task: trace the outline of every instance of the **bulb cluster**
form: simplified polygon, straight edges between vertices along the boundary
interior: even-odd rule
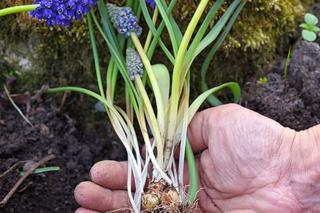
[[[127,48],[126,53],[126,64],[127,70],[129,74],[129,76],[131,80],[134,80],[135,75],[143,76],[143,65],[141,61],[141,59],[139,55],[135,50],[131,48]]]
[[[80,20],[83,16],[89,12],[92,7],[96,5],[96,0],[35,0],[33,4],[39,4],[36,10],[30,12],[30,15],[35,18],[41,20],[45,20],[48,26],[56,25],[57,26],[70,26],[73,20]]]
[[[126,36],[124,37],[129,37],[131,33],[135,33],[139,36],[140,36],[142,32],[142,28],[140,27],[138,23],[138,19],[133,13],[132,9],[128,7],[119,7],[113,4],[108,3],[107,6],[111,22],[113,23],[113,25],[118,32],[120,34]]]

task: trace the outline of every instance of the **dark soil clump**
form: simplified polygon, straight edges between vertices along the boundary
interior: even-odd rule
[[[303,130],[320,123],[320,44],[301,41],[297,43],[293,49],[293,53],[288,68],[287,75],[287,79],[284,79],[284,59],[274,66],[271,73],[267,74],[268,82],[264,84],[250,83],[246,86],[245,93],[242,103],[243,105],[277,121],[283,125],[298,130]]]
[[[67,115],[58,111],[51,101],[47,101],[47,104],[34,104],[29,114],[29,118],[34,127],[29,126],[13,108],[0,108],[0,175],[17,162],[24,160],[30,160],[37,161],[49,154],[53,154],[57,157],[45,165],[48,166],[59,166],[61,171],[29,176],[20,188],[27,187],[21,192],[16,192],[5,207],[0,209],[0,213],[49,213],[53,212],[66,213],[73,213],[77,207],[73,197],[73,191],[76,185],[80,182],[89,179],[89,171],[91,166],[96,162],[100,160],[106,159],[125,160],[125,155],[123,149],[112,141],[108,127],[105,127],[105,131],[93,135],[85,135],[79,130],[75,121]],[[19,174],[18,169],[13,171],[7,176],[0,178],[0,198],[2,199],[19,178]]]

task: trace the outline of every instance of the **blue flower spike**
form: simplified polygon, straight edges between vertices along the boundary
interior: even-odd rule
[[[146,0],[146,3],[150,5],[149,6],[153,9],[155,9],[155,0]]]
[[[69,27],[72,23],[73,20],[79,20],[86,14],[90,11],[90,9],[96,5],[97,0],[35,0],[33,4],[39,4],[40,6],[35,10],[29,13],[32,17],[41,20],[45,20],[48,26],[56,25],[57,26],[64,26]]]
[[[132,9],[129,7],[119,7],[113,4],[109,3],[108,2],[107,6],[111,22],[113,23],[113,25],[118,32],[120,34],[126,37],[129,37],[131,33],[136,33],[138,37],[139,36],[140,36],[142,32],[142,28],[140,27],[138,23],[138,19],[133,13]]]
[[[127,48],[126,53],[126,64],[127,70],[129,74],[130,79],[134,81],[135,75],[139,75],[141,78],[143,75],[143,65],[141,61],[141,59],[138,53],[138,52],[131,48]]]

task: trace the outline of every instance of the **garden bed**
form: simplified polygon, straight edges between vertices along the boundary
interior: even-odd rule
[[[106,123],[100,123],[100,127],[95,126],[90,129],[99,129],[96,131],[86,131],[91,133],[83,134],[75,120],[69,117],[66,113],[60,112],[51,99],[47,99],[45,104],[33,104],[29,114],[29,118],[34,127],[29,126],[15,110],[10,107],[1,110],[0,135],[0,174],[4,172],[18,161],[27,160],[37,161],[50,154],[54,154],[56,158],[46,163],[46,166],[58,166],[62,169],[58,172],[52,172],[36,175],[32,175],[25,180],[21,187],[22,191],[14,194],[5,207],[0,209],[1,213],[24,213],[28,212],[43,213],[60,212],[70,213],[74,211],[77,207],[73,197],[73,190],[78,183],[89,178],[89,171],[94,162],[105,159],[123,160],[125,151],[112,139],[112,132]],[[1,200],[5,195],[14,185],[20,177],[18,169],[16,169],[7,176],[0,178],[0,196]]]

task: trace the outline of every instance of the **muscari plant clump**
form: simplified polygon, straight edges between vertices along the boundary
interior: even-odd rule
[[[177,0],[172,0],[168,3],[164,0],[127,0],[125,8],[100,0],[37,0],[31,5],[24,5],[7,8],[0,10],[0,16],[27,11],[34,18],[44,20],[49,26],[63,26],[68,27],[86,15],[95,66],[97,87],[96,91],[74,86],[67,86],[48,89],[48,93],[71,91],[85,94],[99,101],[104,107],[114,129],[126,150],[128,158],[128,194],[132,212],[186,212],[195,207],[196,198],[199,187],[196,167],[194,157],[187,138],[187,126],[204,101],[212,94],[223,89],[228,88],[232,91],[235,101],[239,101],[240,95],[240,89],[237,83],[231,82],[207,90],[194,100],[190,100],[190,72],[193,62],[204,50],[213,45],[213,56],[222,44],[244,6],[247,1],[235,0],[228,4],[222,15],[220,10],[224,4],[225,0],[218,0],[209,7],[209,0],[201,0],[198,5],[185,31],[180,30],[173,13]],[[102,37],[111,56],[108,62],[106,71],[102,72],[96,41],[97,32]],[[116,105],[116,94],[123,90],[118,90],[118,81],[123,81],[125,86],[124,93],[126,104],[124,108]],[[155,51],[162,51],[171,64],[151,64]],[[189,188],[186,194],[183,186],[185,158],[188,162],[189,174]],[[169,45],[162,41],[162,36],[165,29],[170,39]],[[138,24],[141,18],[147,23],[148,28],[144,29]],[[142,142],[146,147],[143,159],[139,147]],[[173,157],[178,146],[180,147],[178,163]],[[138,131],[142,135],[143,142],[138,140]],[[132,180],[134,181],[135,191],[131,190]],[[145,40],[139,37],[145,32]],[[135,122],[139,124],[139,128],[133,127]],[[211,26],[214,19],[216,24]],[[156,103],[151,102],[153,97]],[[202,24],[198,23],[203,18]],[[204,14],[208,7],[208,12]]]

